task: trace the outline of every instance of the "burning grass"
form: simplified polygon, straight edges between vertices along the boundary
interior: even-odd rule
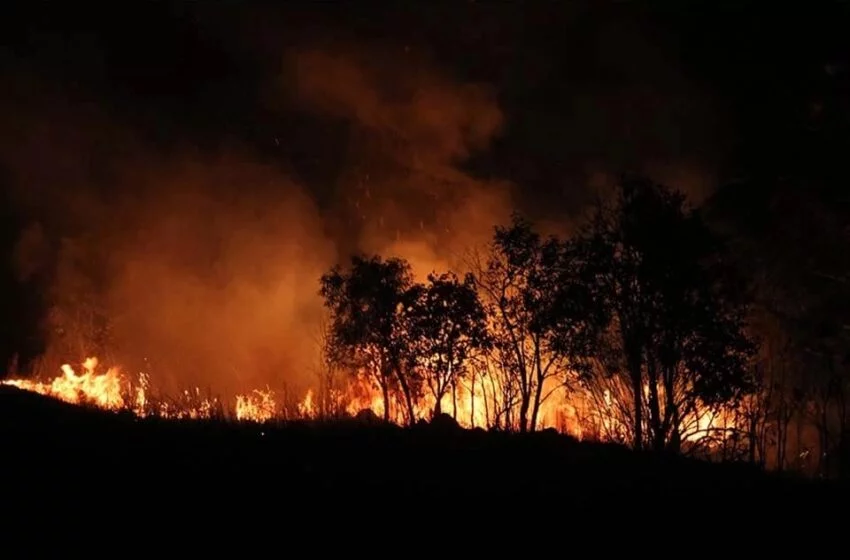
[[[96,357],[89,357],[76,369],[70,364],[61,365],[61,374],[50,380],[8,379],[0,383],[76,405],[86,405],[109,411],[129,413],[139,418],[156,418],[172,420],[217,420],[230,422],[262,424],[296,420],[323,420],[355,417],[366,412],[375,419],[384,417],[384,402],[380,393],[370,385],[364,376],[352,376],[343,387],[317,392],[310,388],[303,397],[297,399],[285,391],[276,391],[268,387],[239,394],[229,403],[194,386],[169,397],[154,391],[149,374],[128,375],[116,366],[103,368]],[[588,390],[567,390],[566,386],[553,386],[543,404],[539,429],[553,430],[580,440],[628,443],[627,412],[609,388],[598,396]],[[444,398],[441,409],[461,427],[511,431],[512,401],[504,396],[510,392],[495,379],[474,377],[457,385]],[[711,409],[690,413],[682,424],[682,436],[692,450],[715,452],[736,439],[741,418],[731,411]],[[393,424],[410,424],[401,402],[391,396],[388,417]],[[426,396],[418,401],[414,422],[431,419],[435,403]]]

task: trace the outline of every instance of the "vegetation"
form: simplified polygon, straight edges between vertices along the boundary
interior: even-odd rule
[[[406,404],[408,421],[415,419],[414,403],[426,388],[434,398],[434,414],[442,412],[442,399],[466,374],[470,361],[489,363],[499,379],[506,427],[525,432],[537,429],[542,404],[553,390],[598,387],[620,378],[626,381],[629,405],[623,408],[634,448],[680,451],[684,418],[705,407],[735,405],[753,390],[750,362],[756,347],[746,333],[747,293],[730,266],[722,245],[694,211],[686,208],[683,195],[639,178],[625,178],[614,200],[599,204],[583,229],[570,239],[540,236],[531,223],[516,214],[509,225],[497,227],[487,253],[472,260],[472,270],[461,283],[456,274],[430,275],[428,285],[413,283],[409,264],[397,258],[355,256],[347,269],[336,267],[323,277],[321,293],[332,316],[328,353],[337,365],[355,372],[366,371],[383,393],[385,420],[393,394]]]
[[[596,299],[592,285],[581,281],[583,273],[567,243],[554,237],[543,239],[533,229],[532,224],[515,215],[510,227],[497,227],[489,253],[483,262],[474,262],[476,283],[487,306],[494,351],[493,357],[504,382],[519,399],[517,427],[522,432],[535,430],[542,402],[548,397],[547,382],[555,379],[556,386],[570,383],[572,373],[580,371],[592,353],[603,308]]]
[[[320,291],[328,313],[320,336],[319,390],[303,402],[263,390],[237,398],[236,418],[249,421],[358,415],[356,406],[409,425],[448,416],[467,426],[526,433],[552,426],[587,439],[625,443],[638,450],[746,461],[760,467],[798,470],[825,476],[846,475],[850,459],[850,399],[846,371],[847,341],[840,286],[846,275],[841,260],[827,250],[816,254],[818,275],[829,280],[833,289],[796,297],[793,288],[811,280],[810,275],[793,273],[780,256],[760,249],[761,238],[738,232],[720,197],[699,208],[690,208],[682,194],[641,177],[624,177],[614,195],[597,203],[584,222],[569,237],[545,236],[520,214],[495,229],[488,247],[470,257],[468,272],[434,271],[421,283],[403,258],[358,254],[320,277]],[[142,416],[209,418],[224,414],[221,402],[194,391],[173,402],[125,395],[120,402]],[[366,381],[382,402],[351,400],[350,388]],[[834,223],[823,227],[837,235]]]
[[[631,390],[634,447],[640,449],[644,444],[644,408],[647,413],[648,440],[652,448],[659,451],[669,447],[678,452],[681,442],[681,420],[685,413],[704,405],[727,404],[739,399],[751,388],[748,365],[755,347],[745,333],[747,305],[746,292],[726,265],[722,248],[696,214],[686,209],[684,196],[643,179],[628,178],[622,183],[615,203],[598,208],[588,229],[577,238],[578,251],[591,272],[584,273],[602,294],[597,299],[610,317],[614,354],[609,351],[604,362],[612,376],[625,370]]]
[[[842,326],[833,320],[829,336],[809,339],[792,329],[813,330],[777,308],[790,297],[765,301],[764,279],[778,277],[753,271],[752,249],[719,222],[715,200],[701,208],[690,208],[681,193],[641,177],[623,177],[614,196],[599,201],[580,228],[570,237],[541,236],[531,222],[516,214],[508,225],[497,227],[487,251],[473,255],[463,281],[456,273],[431,274],[426,285],[413,282],[409,264],[402,259],[356,256],[348,268],[336,268],[322,278],[322,292],[331,316],[327,351],[331,364],[340,371],[367,372],[381,389],[386,404],[394,399],[406,405],[406,419],[415,420],[414,404],[428,394],[433,400],[433,414],[441,414],[445,396],[454,395],[465,379],[485,387],[488,426],[523,432],[539,429],[542,406],[555,391],[592,402],[597,437],[630,443],[633,448],[672,452],[704,452],[782,469],[788,465],[791,424],[796,423],[797,441],[793,453],[804,459],[815,446],[833,465],[849,463],[838,459],[848,446],[847,379],[840,362]],[[788,370],[803,367],[823,371],[823,376],[795,377]],[[803,445],[803,421],[814,427],[818,441]],[[704,425],[703,418],[724,416],[722,425]],[[824,317],[814,301],[806,309],[810,316]],[[838,307],[835,290],[821,293]],[[825,472],[826,458],[814,469]]]
[[[384,404],[384,419],[388,421],[390,412],[390,392],[399,392],[403,395],[409,423],[415,420],[413,400],[419,389],[419,377],[412,367],[415,357],[411,351],[411,331],[410,318],[418,295],[413,283],[409,264],[401,259],[382,260],[379,256],[368,258],[356,256],[352,260],[350,269],[346,271],[335,268],[321,278],[321,292],[333,316],[329,354],[336,361],[355,371],[360,370],[368,372],[382,393]]]

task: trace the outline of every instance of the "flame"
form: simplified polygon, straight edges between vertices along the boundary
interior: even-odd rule
[[[106,409],[115,410],[123,408],[125,404],[123,387],[124,379],[118,368],[111,368],[102,374],[97,374],[95,370],[99,360],[95,357],[89,357],[82,363],[83,373],[79,374],[68,364],[63,364],[61,368],[62,374],[48,383],[21,379],[6,380],[1,383],[52,397],[73,404],[91,404]]]
[[[20,379],[5,380],[0,383],[54,398],[73,404],[86,404],[109,410],[128,410],[141,417],[154,416],[172,419],[209,419],[225,413],[218,399],[203,395],[197,388],[184,390],[176,399],[162,399],[151,395],[149,374],[140,373],[135,383],[116,366],[97,373],[99,362],[96,357],[89,357],[82,362],[82,373],[77,373],[70,364],[62,364],[60,375],[48,382]],[[623,409],[610,389],[605,389],[597,400],[587,391],[567,388],[550,380],[542,392],[547,396],[540,405],[536,429],[551,428],[579,439],[628,441],[628,428],[620,413]],[[504,389],[496,378],[484,377],[463,380],[442,398],[441,409],[464,428],[512,428],[512,407],[504,401]],[[733,411],[701,408],[682,417],[680,433],[683,441],[711,446],[729,437],[738,427]],[[345,390],[332,392],[326,405],[354,416],[364,410],[369,410],[381,419],[384,415],[384,401],[380,392],[362,374],[353,377]],[[231,414],[237,421],[262,423],[282,418],[284,414],[273,391],[267,387],[236,395]],[[311,388],[295,407],[297,418],[316,419],[325,414]],[[414,408],[415,420],[432,418],[436,403],[434,397],[427,395],[419,399]],[[406,406],[391,394],[389,420],[406,424]]]
[[[150,376],[141,372],[135,385],[118,367],[111,367],[101,374],[96,371],[99,364],[97,357],[89,357],[82,362],[82,373],[78,373],[70,364],[63,364],[60,368],[62,374],[49,382],[23,379],[0,380],[0,384],[10,386],[51,397],[72,404],[87,404],[108,410],[128,410],[141,417],[152,416],[175,419],[200,419],[213,417],[217,407],[217,399],[202,396],[198,389],[184,390],[176,401],[154,399],[150,393]]]
[[[267,388],[264,390],[255,390],[246,395],[237,395],[236,400],[236,418],[241,421],[266,422],[272,420],[276,415],[277,406],[272,392]]]
[[[298,411],[300,416],[310,419],[318,416],[318,411],[314,401],[314,395],[312,389],[309,389],[306,394],[304,400],[298,404]]]

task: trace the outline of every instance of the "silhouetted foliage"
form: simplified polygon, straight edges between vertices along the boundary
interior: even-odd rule
[[[795,468],[832,476],[850,467],[850,455],[841,455],[850,440],[850,336],[848,287],[850,283],[850,260],[846,256],[850,217],[846,200],[807,179],[805,192],[800,192],[785,180],[764,180],[722,188],[706,205],[703,211],[712,225],[734,240],[734,256],[755,286],[755,316],[759,336],[765,340],[759,362],[759,373],[762,377],[759,408],[763,417],[756,422],[761,428],[750,436],[756,447],[769,455],[757,457],[759,461],[777,469]]]
[[[333,360],[350,368],[368,372],[382,393],[384,404],[384,419],[389,420],[390,394],[397,390],[403,395],[410,423],[414,421],[413,392],[418,388],[414,369],[410,367],[410,348],[405,313],[416,295],[411,290],[413,280],[409,264],[405,260],[393,258],[384,260],[377,256],[368,257],[354,256],[347,271],[337,266],[321,277],[321,293],[331,313],[330,355]]]
[[[442,400],[450,389],[456,389],[457,382],[467,373],[468,361],[473,353],[489,346],[485,311],[474,285],[474,278],[469,274],[461,281],[453,272],[440,275],[430,274],[427,285],[417,285],[412,289],[414,302],[409,315],[410,340],[414,351],[415,366],[435,400],[433,412],[436,419],[442,412]]]
[[[584,256],[589,271],[606,293],[605,304],[611,312],[611,329],[615,331],[620,361],[609,366],[625,370],[631,385],[634,447],[639,448],[644,444],[644,426],[648,427],[648,436],[654,449],[679,448],[683,416],[696,410],[699,404],[710,405],[733,400],[749,388],[748,361],[754,349],[752,342],[744,335],[745,292],[724,261],[722,248],[694,212],[685,208],[684,196],[643,178],[623,178],[614,204],[600,204],[589,227],[576,241],[576,250]]]
[[[552,390],[564,384],[592,353],[595,325],[604,313],[595,298],[593,286],[582,282],[581,267],[575,266],[577,253],[556,237],[543,238],[533,229],[532,224],[515,214],[510,225],[497,227],[485,262],[477,264],[476,281],[486,301],[494,347],[508,383],[515,384],[519,398],[519,431],[534,430],[537,425],[541,404]]]
[[[403,398],[409,423],[416,422],[415,405],[425,387],[435,399],[434,413],[437,417],[441,412],[441,401],[467,372],[468,362],[473,353],[488,346],[489,340],[485,321],[486,317],[471,275],[461,280],[452,273],[429,275],[427,284],[414,283],[409,264],[401,259],[384,260],[376,256],[369,258],[355,256],[348,271],[337,267],[321,278],[321,294],[331,312],[330,335],[325,342],[325,350],[330,361],[354,371],[368,371],[382,393],[384,404],[384,419],[390,419],[390,396],[397,392]]]

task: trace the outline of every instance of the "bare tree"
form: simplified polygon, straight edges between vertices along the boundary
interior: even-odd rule
[[[319,323],[316,336],[317,358],[315,369],[318,385],[314,406],[316,415],[320,417],[336,417],[343,412],[342,394],[345,388],[339,366],[333,355],[333,337],[332,324],[328,316],[323,316]]]
[[[543,238],[534,230],[531,223],[515,214],[510,225],[497,227],[487,255],[472,261],[475,280],[486,306],[494,353],[492,361],[503,374],[504,390],[516,387],[519,401],[516,423],[520,432],[536,430],[542,404],[553,390],[564,384],[588,353],[585,343],[589,315],[593,310],[573,267],[574,252],[568,250],[566,244],[555,237]]]

